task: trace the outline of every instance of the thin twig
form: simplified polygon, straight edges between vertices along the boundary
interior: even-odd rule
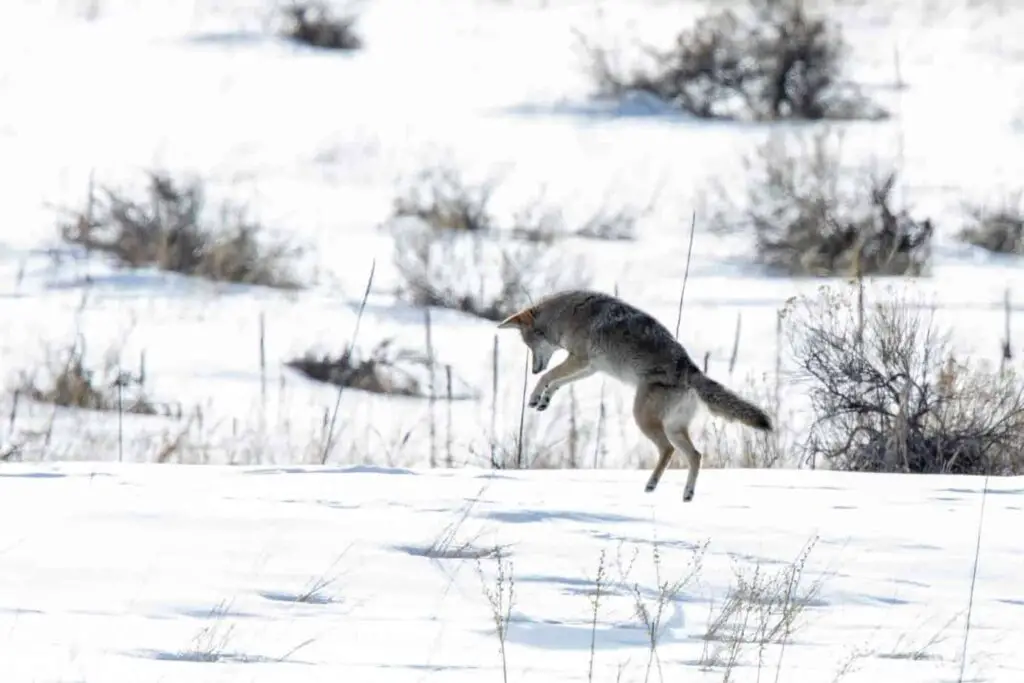
[[[435,395],[434,388],[436,384],[434,371],[435,357],[432,339],[432,325],[429,307],[424,307],[424,322],[428,360],[430,391],[428,395],[429,429],[429,442],[430,446],[429,459],[430,468],[436,468],[436,450]]]
[[[980,554],[981,541],[990,474],[986,473],[983,483],[983,490],[976,539],[976,546],[970,586],[970,590],[962,648],[960,672],[958,682],[963,683],[966,665],[969,634],[971,629],[971,621]]]
[[[521,400],[521,409],[518,432],[517,451],[517,469],[522,469],[524,424],[525,420],[526,394],[527,390],[529,365],[529,359],[527,356],[524,361],[523,386]]]
[[[732,376],[738,357],[738,351],[740,339],[742,313],[738,311],[732,351],[730,356],[728,370],[729,375]]]
[[[343,383],[339,383],[335,404],[331,416],[324,448],[321,458],[321,465],[326,464],[333,442],[334,432],[334,428],[344,388]],[[366,286],[358,311],[352,337],[349,348],[354,348],[365,306],[371,289],[374,276],[376,263],[374,258],[371,264],[371,267]]]
[[[675,332],[675,337],[678,339],[682,313],[685,289],[688,278],[688,273],[690,264],[690,260],[694,238],[696,218],[696,213],[694,210],[692,215],[690,235],[683,281],[681,289],[678,308],[677,321]]]
[[[267,395],[267,376],[266,353],[265,336],[266,338],[265,312],[260,311],[258,318],[259,338],[258,353],[259,351],[260,385],[261,404],[262,412],[261,419],[265,419]]]
[[[498,376],[499,340],[497,335],[494,336],[492,363],[492,398],[490,432],[491,437],[490,454],[490,460],[493,465],[496,461],[497,438],[496,421],[498,397]]]
[[[452,412],[452,403],[453,399],[452,390],[452,370],[451,365],[445,365],[446,379],[446,400],[447,404],[446,443],[446,465],[449,469],[454,467],[453,460],[453,454],[452,427],[453,423]]]
[[[117,395],[118,429],[118,463],[123,462],[123,394],[124,378],[119,365],[118,367],[117,382],[116,381]]]
[[[603,430],[606,415],[605,394],[605,383],[603,378],[600,387],[600,399],[598,416],[596,428],[596,434],[594,448],[594,468],[598,469],[599,457],[601,454]]]

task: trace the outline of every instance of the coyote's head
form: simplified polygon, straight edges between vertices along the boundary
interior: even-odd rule
[[[540,327],[536,323],[535,311],[531,308],[527,308],[505,319],[498,325],[498,329],[514,328],[518,329],[525,344],[530,348],[532,355],[532,374],[538,374],[544,370],[559,347],[546,338]]]

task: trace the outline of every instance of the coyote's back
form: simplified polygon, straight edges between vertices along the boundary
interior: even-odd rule
[[[669,330],[650,314],[614,296],[589,290],[569,290],[543,298],[532,308],[534,332],[574,355],[587,359],[594,368],[631,385],[693,390],[714,414],[739,421],[758,429],[771,430],[770,419],[764,412],[737,396],[704,374]]]
[[[540,300],[537,305],[537,328],[546,328],[557,336],[562,347],[570,353],[588,357],[602,371],[632,385],[649,382],[673,385],[685,376],[690,368],[697,369],[685,350],[662,323],[644,311],[614,296],[586,290],[571,290]]]

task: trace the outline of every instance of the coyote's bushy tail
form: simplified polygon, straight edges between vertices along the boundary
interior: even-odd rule
[[[691,377],[691,383],[698,396],[712,414],[732,421],[736,421],[758,430],[771,431],[773,427],[769,416],[761,409],[737,395],[719,383],[703,374],[698,372]]]

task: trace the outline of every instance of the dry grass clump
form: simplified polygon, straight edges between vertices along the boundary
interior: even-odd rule
[[[627,241],[635,238],[637,223],[651,212],[654,203],[641,207],[627,205],[613,206],[606,202],[576,227],[567,224],[561,209],[544,200],[542,196],[520,207],[513,215],[505,229],[493,210],[492,201],[501,184],[494,177],[480,183],[470,183],[455,167],[442,166],[419,171],[399,192],[393,202],[389,223],[393,224],[412,218],[439,232],[471,233],[480,234],[501,232],[524,241],[550,244],[562,238],[573,236],[583,238],[614,241]]]
[[[654,60],[652,68],[627,74],[616,73],[605,50],[588,46],[593,75],[602,94],[617,97],[630,93],[644,93],[692,115],[703,118],[767,120],[800,119],[804,120],[882,118],[886,113],[863,96],[859,90],[844,80],[842,71],[849,49],[837,24],[807,11],[802,0],[750,0],[745,7],[724,9],[701,17],[694,26],[679,33],[673,46],[664,51],[649,47],[644,50]]]
[[[464,312],[492,321],[499,321],[531,303],[531,293],[541,293],[571,286],[584,286],[588,279],[580,264],[542,243],[495,238],[490,239],[474,234],[445,234],[412,226],[396,233],[393,255],[400,280],[399,295],[413,305],[447,308]]]
[[[562,253],[557,241],[567,234],[560,213],[537,201],[516,212],[510,225],[502,229],[490,206],[496,183],[469,184],[455,169],[441,167],[421,172],[396,198],[388,225],[394,236],[393,259],[399,275],[399,296],[416,306],[450,308],[497,322],[528,304],[532,293],[548,291],[554,288],[585,284],[586,277],[580,268]]]
[[[971,205],[967,207],[968,222],[961,232],[960,237],[963,241],[991,252],[1003,254],[1024,255],[1024,193],[1019,192],[1007,197],[998,207],[990,208],[979,205]]]
[[[445,395],[447,388],[431,387],[431,379],[437,379],[447,374],[426,356],[412,350],[395,348],[393,339],[385,339],[376,344],[368,353],[362,354],[350,344],[339,354],[309,352],[301,357],[288,361],[287,366],[316,381],[377,394],[414,397],[425,397]],[[453,377],[452,399],[466,398],[468,389],[461,380]]]
[[[435,230],[474,233],[488,232],[496,227],[489,205],[496,187],[493,181],[474,185],[467,182],[456,168],[440,167],[421,171],[414,178],[396,197],[393,202],[392,220],[404,218],[416,218]]]
[[[774,136],[747,161],[748,177],[744,201],[737,202],[723,189],[719,188],[719,211],[713,221],[718,230],[748,229],[753,232],[758,261],[773,271],[798,276],[863,275],[925,275],[929,264],[934,227],[930,219],[918,219],[894,197],[899,173],[894,169],[879,175],[860,169],[849,170],[841,164],[839,140],[825,132],[813,136],[809,142],[801,136],[793,140],[788,136]]]
[[[730,674],[737,666],[746,663],[741,660],[750,649],[756,649],[758,669],[764,665],[767,647],[771,645],[784,646],[792,641],[807,610],[819,603],[819,597],[824,581],[822,576],[810,582],[806,581],[807,561],[818,539],[814,537],[807,543],[794,560],[785,564],[775,571],[769,571],[759,560],[752,567],[734,566],[734,581],[720,605],[713,605],[704,637],[705,647],[700,660],[704,666],[723,668],[726,672],[726,680],[730,680]]]
[[[357,17],[352,14],[337,17],[327,5],[321,2],[304,1],[294,2],[283,10],[286,20],[283,34],[286,38],[301,44],[316,48],[343,51],[354,51],[363,47],[363,40],[356,30]]]
[[[286,365],[316,381],[378,394],[406,396],[421,396],[423,390],[416,378],[398,367],[403,363],[421,366],[429,366],[429,359],[410,351],[393,350],[393,340],[387,338],[378,344],[364,357],[350,344],[340,354],[333,356],[329,353],[317,354],[310,352],[299,358],[288,361]]]
[[[649,206],[641,209],[635,207],[627,206],[613,209],[606,206],[602,206],[584,222],[574,233],[577,237],[608,241],[631,241],[636,239],[636,228],[639,221],[649,213],[652,207]]]
[[[261,237],[266,231],[262,224],[248,219],[243,208],[226,203],[220,207],[219,218],[215,220],[207,216],[203,183],[195,179],[181,184],[163,171],[147,172],[148,184],[145,198],[133,198],[118,190],[103,187],[97,196],[91,189],[87,207],[76,214],[71,222],[61,225],[61,237],[68,243],[112,256],[119,266],[131,268],[152,266],[162,270],[218,281],[291,289],[299,286],[291,274],[287,262],[299,253],[297,249],[267,242]]]
[[[64,360],[52,358],[47,364],[43,374],[38,370],[21,373],[15,391],[37,402],[63,407],[97,411],[122,411],[126,413],[152,415],[157,413],[155,406],[144,396],[142,379],[120,369],[116,358],[109,354],[99,371],[86,367],[83,344],[77,342],[66,349]],[[47,375],[43,382],[36,381],[39,374]]]

